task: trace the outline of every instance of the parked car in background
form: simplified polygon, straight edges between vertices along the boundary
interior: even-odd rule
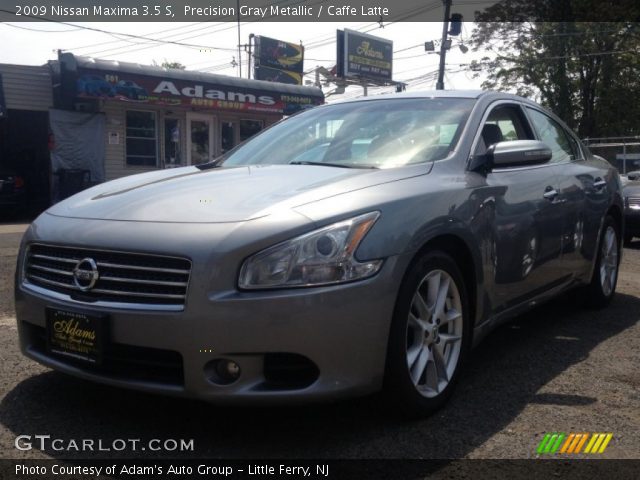
[[[632,171],[625,174],[621,175],[621,179],[624,187],[627,183],[632,182],[640,181],[640,171]]]
[[[0,166],[0,208],[6,213],[23,213],[27,207],[27,201],[26,186],[24,177],[12,169]]]
[[[631,242],[634,237],[640,236],[640,171],[635,172],[631,172],[626,175],[626,181],[623,182],[624,185],[623,190],[625,210],[625,230],[624,239],[627,244]]]
[[[83,93],[90,96],[102,96],[113,97],[115,93],[113,85],[100,76],[96,75],[87,74],[81,76],[77,81],[77,89],[79,93]]]
[[[139,86],[135,82],[127,80],[121,80],[115,84],[115,93],[126,97],[134,100],[143,99],[148,96],[148,92],[144,88]]]
[[[401,412],[426,413],[440,406],[451,394],[472,347],[494,327],[533,306],[577,287],[585,290],[587,302],[601,309],[614,297],[619,267],[624,208],[619,174],[608,162],[595,158],[562,121],[533,102],[513,95],[490,92],[437,91],[372,97],[312,108],[274,125],[211,163],[126,177],[90,188],[53,206],[33,222],[21,243],[16,279],[16,308],[21,349],[26,356],[59,371],[109,385],[222,402],[295,402],[363,395],[383,388]]]

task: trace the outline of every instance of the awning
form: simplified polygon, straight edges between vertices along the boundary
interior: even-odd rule
[[[144,105],[183,106],[285,115],[293,113],[304,108],[324,103],[324,95],[319,88],[256,80],[245,79],[209,73],[175,69],[77,56],[68,53],[60,55],[59,64],[63,82],[73,80],[75,84],[74,94],[76,98],[101,98],[108,101],[116,101]]]

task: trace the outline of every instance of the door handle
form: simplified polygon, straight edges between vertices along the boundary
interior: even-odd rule
[[[543,196],[543,197],[548,200],[553,201],[557,198],[558,194],[558,193],[553,187],[549,186],[545,189]]]
[[[605,187],[606,187],[607,183],[606,181],[599,177],[594,180],[593,187],[597,190],[601,189]]]

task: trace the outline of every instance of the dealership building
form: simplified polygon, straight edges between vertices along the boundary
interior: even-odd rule
[[[217,157],[271,124],[292,113],[324,102],[322,91],[318,88],[239,78],[200,72],[81,57],[62,52],[57,59],[43,66],[31,66],[0,64],[0,167],[14,169],[23,175],[30,191],[31,200],[41,208],[79,188],[78,174],[84,186],[146,171],[202,163]]]

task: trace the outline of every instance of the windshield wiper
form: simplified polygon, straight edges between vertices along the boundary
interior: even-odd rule
[[[345,164],[325,162],[303,161],[293,161],[288,164],[293,165],[304,165],[323,166],[343,168],[348,168],[371,169],[378,169],[378,167],[372,165],[356,164]]]
[[[206,170],[214,168],[217,168],[222,166],[222,161],[225,159],[224,156],[220,156],[208,162],[201,164],[194,165],[201,170]]]

